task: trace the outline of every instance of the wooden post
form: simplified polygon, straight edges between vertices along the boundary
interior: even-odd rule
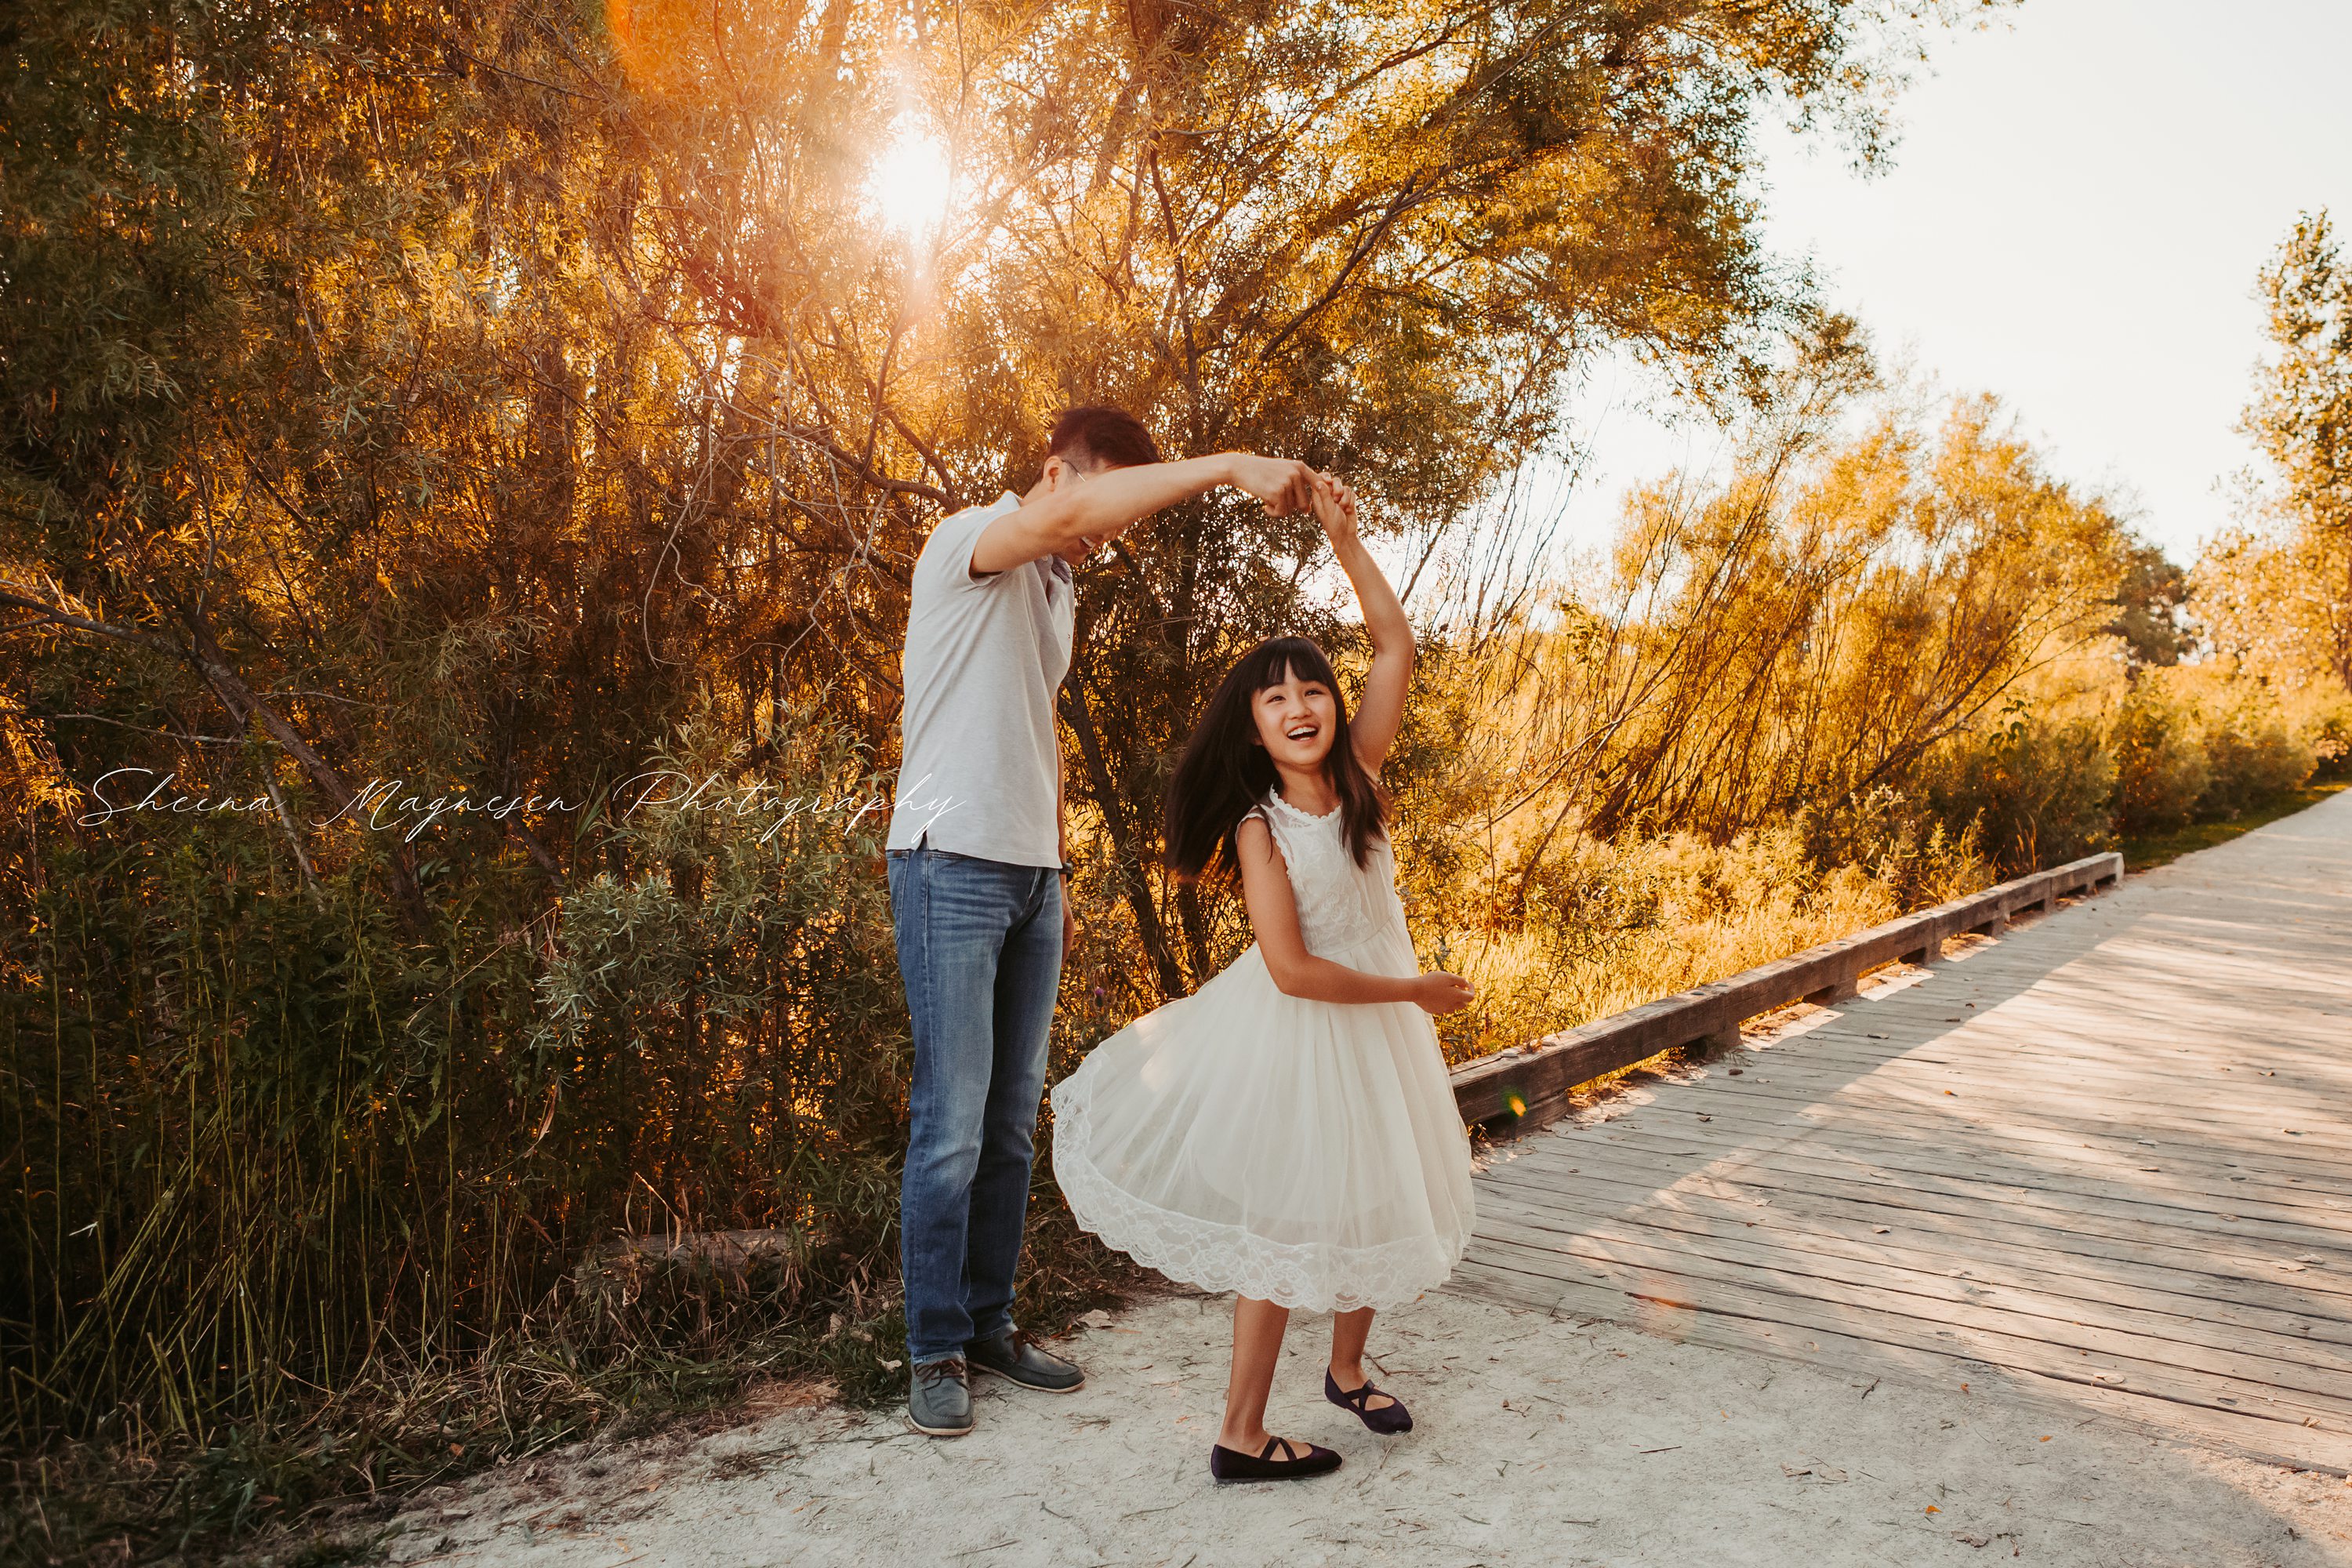
[[[1855,999],[1859,994],[1859,984],[1855,977],[1849,975],[1816,991],[1808,994],[1802,998],[1805,1002],[1817,1005],[1827,1006]]]

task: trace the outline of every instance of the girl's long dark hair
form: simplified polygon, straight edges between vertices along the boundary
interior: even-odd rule
[[[1206,872],[1237,876],[1239,864],[1234,835],[1242,819],[1276,784],[1277,774],[1271,757],[1258,741],[1253,704],[1257,693],[1291,677],[1325,685],[1333,694],[1337,720],[1325,771],[1339,798],[1343,837],[1360,868],[1385,826],[1386,797],[1353,751],[1345,700],[1327,656],[1313,641],[1300,637],[1276,637],[1262,642],[1242,658],[1213,693],[1170,778],[1164,799],[1166,862],[1181,880],[1193,880]]]

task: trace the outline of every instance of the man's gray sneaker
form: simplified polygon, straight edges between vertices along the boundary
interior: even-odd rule
[[[911,1429],[925,1435],[942,1437],[959,1436],[969,1433],[974,1426],[966,1363],[962,1358],[951,1357],[914,1366],[911,1373],[907,1420]]]
[[[966,1347],[967,1359],[975,1370],[994,1373],[1026,1388],[1047,1392],[1064,1393],[1075,1391],[1086,1382],[1084,1373],[1076,1364],[1042,1350],[1024,1330],[1007,1330],[995,1336],[969,1342]]]

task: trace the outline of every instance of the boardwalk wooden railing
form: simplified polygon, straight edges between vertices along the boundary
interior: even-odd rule
[[[1523,1130],[1554,1120],[1567,1108],[1570,1092],[1580,1085],[1682,1046],[1713,1048],[1736,1045],[1742,1019],[1802,1000],[1826,1005],[1852,998],[1864,973],[1896,961],[1927,964],[1940,957],[1943,940],[1968,932],[1996,934],[2012,913],[2028,909],[2052,910],[2060,896],[2113,888],[2124,873],[2122,856],[2110,853],[2088,857],[1880,925],[1851,937],[1517,1047],[1479,1058],[1453,1071],[1452,1083],[1464,1121],[1498,1132]]]

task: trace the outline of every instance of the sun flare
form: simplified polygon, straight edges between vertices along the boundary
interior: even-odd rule
[[[908,116],[892,122],[888,143],[872,166],[867,193],[882,220],[909,238],[924,237],[935,231],[945,216],[952,195],[953,172],[948,149],[926,126]]]

